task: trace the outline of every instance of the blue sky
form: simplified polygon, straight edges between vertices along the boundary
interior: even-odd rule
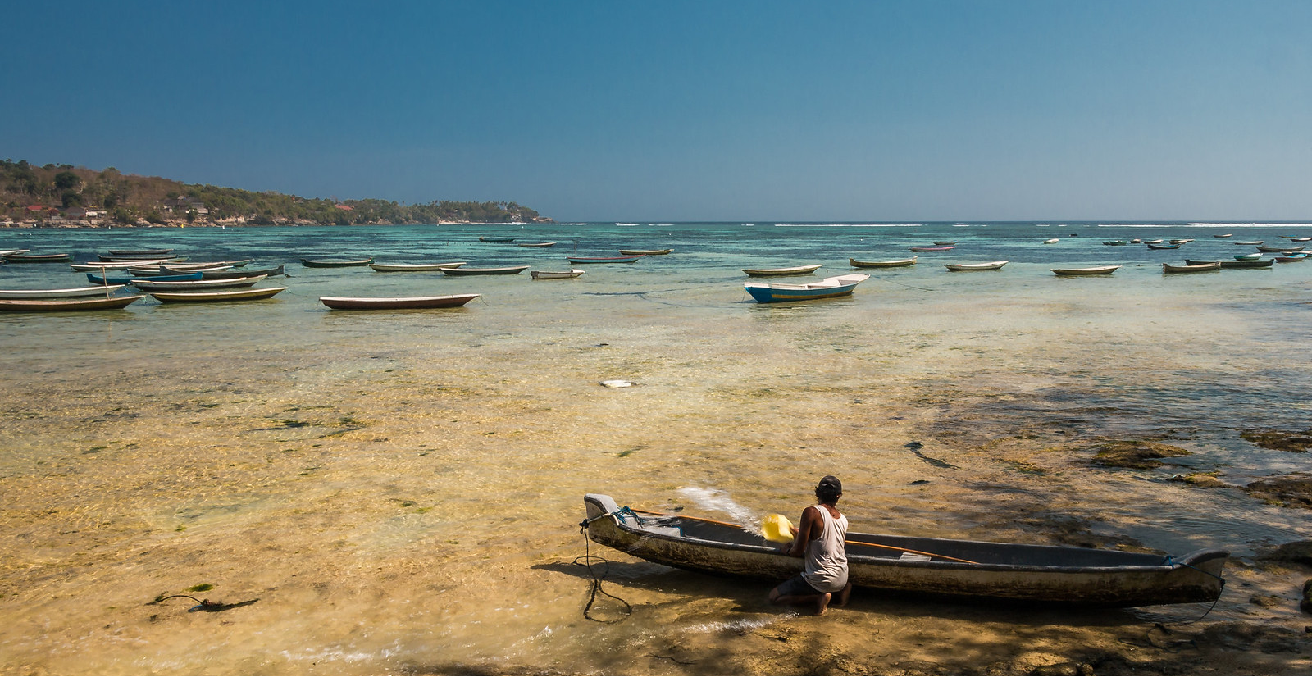
[[[514,200],[561,220],[808,220],[1101,219],[1298,220],[1312,217],[1312,2],[932,2],[547,2],[90,3],[67,0],[10,7],[0,83],[9,95],[0,109],[0,157],[82,165],[248,189],[342,198]]]

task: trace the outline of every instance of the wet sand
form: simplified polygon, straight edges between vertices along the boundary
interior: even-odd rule
[[[1298,592],[1312,569],[1255,562],[1263,546],[1312,536],[1307,511],[1264,504],[1235,487],[1255,477],[1308,470],[1307,456],[1258,448],[1238,437],[1249,426],[1304,430],[1311,379],[1305,370],[1271,370],[1302,351],[1312,327],[1306,305],[1271,322],[1271,310],[1306,300],[1305,287],[1262,290],[1263,305],[1181,296],[1053,295],[1021,288],[954,296],[884,285],[880,297],[775,308],[737,304],[687,291],[582,298],[566,313],[495,301],[444,314],[316,315],[303,326],[217,338],[165,334],[143,321],[92,319],[37,339],[10,328],[0,434],[0,649],[3,674],[555,673],[936,674],[1091,673],[1312,673]],[[801,512],[819,475],[839,474],[852,530],[1182,552],[1211,545],[1232,550],[1226,593],[1204,621],[1204,604],[1117,611],[1034,610],[854,593],[851,606],[815,619],[765,604],[766,584],[716,578],[659,567],[594,545],[591,552],[612,561],[604,588],[633,606],[627,619],[612,599],[598,600],[599,623],[582,618],[590,587],[579,526],[584,492],[609,492],[621,505],[728,518],[699,496],[717,492],[751,515]],[[1093,446],[1106,439],[1154,439],[1192,452],[1151,471],[1095,466]],[[1205,489],[1169,480],[1174,474],[1215,470],[1228,487]],[[243,606],[216,612],[188,612],[197,603],[178,594]],[[609,377],[632,380],[633,389],[599,388]]]

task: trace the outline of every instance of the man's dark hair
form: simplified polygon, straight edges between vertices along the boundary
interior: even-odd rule
[[[821,479],[815,490],[816,497],[824,504],[835,504],[842,492],[841,482],[835,477],[830,474]]]

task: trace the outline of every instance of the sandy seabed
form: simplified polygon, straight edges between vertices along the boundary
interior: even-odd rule
[[[587,300],[607,312],[583,322],[490,303],[443,315],[436,325],[417,313],[355,319],[327,315],[313,325],[187,338],[97,318],[35,339],[10,325],[0,417],[0,674],[683,674],[1312,674],[1311,617],[1298,612],[1298,592],[1312,568],[1259,561],[1264,546],[1312,537],[1306,510],[1263,503],[1239,489],[1251,477],[1307,471],[1307,455],[1264,450],[1238,439],[1247,426],[1290,428],[1307,418],[1308,374],[1273,375],[1269,367],[1303,352],[1312,324],[1307,311],[1257,331],[1252,309],[1209,299],[1180,303],[1113,298],[913,298],[909,294],[872,308],[841,300],[790,308],[736,307],[720,316],[631,296]],[[632,606],[599,596],[592,621],[582,616],[591,589],[579,527],[584,492],[608,492],[622,505],[745,520],[776,512],[797,516],[819,475],[840,475],[852,530],[1184,552],[1210,545],[1232,550],[1225,593],[1208,615],[1208,604],[1096,611],[999,607],[855,592],[850,606],[816,619],[773,607],[763,600],[769,585],[672,570],[592,545],[609,562],[604,590]],[[1094,465],[1092,449],[1107,439],[1153,439],[1192,453],[1146,471]],[[1208,489],[1169,479],[1190,472],[1216,472],[1224,486]],[[632,380],[632,389],[599,388],[609,377]],[[183,595],[227,605],[209,613]]]

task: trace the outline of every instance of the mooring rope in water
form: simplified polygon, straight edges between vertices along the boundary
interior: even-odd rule
[[[632,606],[625,600],[602,589],[602,582],[608,574],[609,561],[600,556],[594,557],[590,554],[590,541],[588,537],[588,528],[591,523],[602,518],[619,515],[630,515],[641,522],[638,516],[627,506],[613,513],[606,513],[590,519],[586,519],[580,523],[580,531],[585,543],[585,555],[573,559],[573,565],[585,565],[591,578],[589,598],[583,610],[583,616],[588,620],[606,623],[616,623],[621,622],[632,615]],[[609,597],[624,605],[623,616],[611,620],[600,619],[591,616],[590,612],[599,594]],[[592,566],[593,558],[606,566],[601,575],[597,575]]]

